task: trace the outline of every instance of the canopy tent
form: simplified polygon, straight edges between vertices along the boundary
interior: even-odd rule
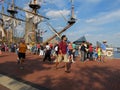
[[[97,41],[96,43],[97,44],[95,45],[100,47],[101,46],[101,42]]]
[[[87,41],[85,36],[80,37],[78,40],[77,40],[72,43],[79,44],[81,44],[84,40],[86,42]]]

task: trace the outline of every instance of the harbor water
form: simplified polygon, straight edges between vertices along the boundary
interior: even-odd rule
[[[114,51],[112,58],[120,59],[120,52]],[[75,55],[78,56],[78,50],[76,50]]]
[[[120,52],[114,51],[113,59],[114,58],[119,58],[120,60]]]

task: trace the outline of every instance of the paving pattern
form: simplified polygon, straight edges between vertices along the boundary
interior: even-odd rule
[[[63,62],[60,64],[58,69],[55,69],[55,64],[48,61],[44,62],[43,63],[42,58],[37,55],[28,55],[24,64],[24,69],[20,69],[20,65],[18,65],[16,61],[17,57],[17,55],[13,53],[3,53],[2,57],[1,55],[0,58],[0,74],[4,75],[10,78],[30,86],[39,90],[119,90],[120,88],[120,59],[106,59],[104,63],[100,62],[92,61],[80,62],[80,58],[78,56],[76,59],[75,63],[72,63],[71,68],[71,72],[69,73],[64,72],[64,64]],[[23,89],[17,89],[20,90],[25,90]],[[14,84],[13,82],[12,84]],[[1,90],[1,86],[0,89]]]

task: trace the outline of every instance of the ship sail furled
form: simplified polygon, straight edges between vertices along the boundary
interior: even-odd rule
[[[28,19],[33,18],[34,15],[30,13],[26,12],[26,18],[30,18]]]
[[[43,22],[43,18],[41,18],[32,14],[28,12],[26,12],[26,18],[31,19],[32,19],[34,24],[37,24],[41,22],[42,20]]]
[[[2,15],[2,18],[4,22],[8,21],[12,18]]]
[[[41,23],[39,22],[43,21],[43,18],[37,17],[39,16],[34,16],[33,19],[33,23],[36,24]]]
[[[0,30],[2,33],[2,37],[5,37],[5,33],[2,26],[0,24]]]
[[[22,23],[20,22],[22,21],[16,20],[14,19],[13,22],[13,27],[15,28]]]
[[[4,26],[4,17],[7,21],[8,20],[10,19],[6,17],[6,19],[2,14],[1,16],[1,22],[0,27],[1,37],[5,37],[5,33]],[[0,12],[4,13],[4,7],[2,5],[2,11]],[[0,2],[3,1],[5,0],[1,0]]]

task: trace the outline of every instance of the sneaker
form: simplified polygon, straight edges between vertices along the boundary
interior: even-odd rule
[[[72,59],[72,63],[75,63],[74,59],[73,61]]]
[[[17,64],[20,64],[20,60],[17,60]]]
[[[20,60],[21,59],[17,58],[17,64],[20,64]]]
[[[64,71],[67,73],[70,73],[70,71],[68,70]]]

